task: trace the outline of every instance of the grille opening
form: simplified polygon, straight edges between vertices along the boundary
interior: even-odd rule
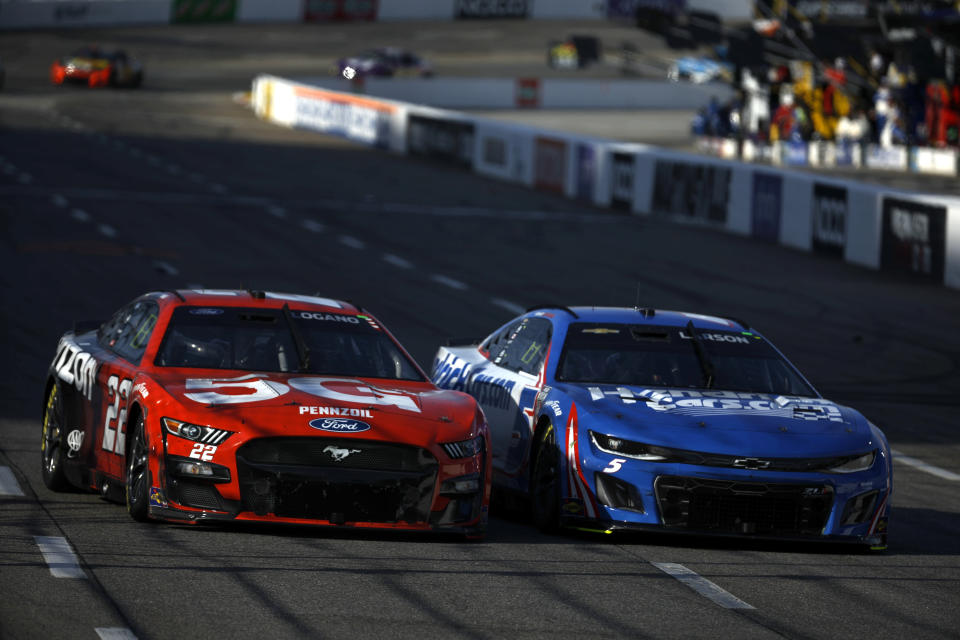
[[[640,494],[634,486],[624,481],[605,473],[597,472],[595,476],[595,483],[597,487],[597,494],[601,503],[614,508],[630,510],[645,513],[642,499]]]
[[[347,438],[269,438],[252,441],[237,450],[237,465],[242,507],[259,515],[273,514],[279,517],[325,520],[335,524],[352,522],[421,523],[428,519],[436,482],[437,462],[430,452],[417,447]]]
[[[830,486],[722,481],[683,477],[659,476],[655,483],[655,491],[662,522],[665,526],[707,532],[745,534],[815,536],[821,534],[833,503],[833,492]]]

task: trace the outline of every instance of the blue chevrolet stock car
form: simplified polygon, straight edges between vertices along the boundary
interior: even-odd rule
[[[756,538],[850,542],[877,550],[885,549],[892,487],[892,459],[885,435],[857,411],[825,399],[776,347],[746,323],[733,319],[649,308],[537,307],[503,325],[478,344],[440,347],[430,377],[441,388],[465,391],[478,399],[490,426],[495,487],[528,498],[535,523],[546,532],[568,527],[602,530],[648,530]]]

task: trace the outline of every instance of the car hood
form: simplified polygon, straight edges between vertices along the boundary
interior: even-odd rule
[[[287,435],[354,435],[347,428],[363,428],[361,437],[404,441],[421,445],[468,436],[476,414],[476,402],[466,394],[437,389],[430,383],[291,374],[229,374],[179,370],[153,377],[155,381],[186,416],[170,416],[186,420],[206,414],[209,422],[228,429],[242,429],[252,436]],[[342,426],[352,422],[362,423],[360,427]]]
[[[855,410],[824,399],[716,390],[703,391],[600,385],[562,385],[576,404],[580,425],[619,437],[655,445],[722,454],[791,457],[813,457],[862,452],[879,445],[866,420]]]

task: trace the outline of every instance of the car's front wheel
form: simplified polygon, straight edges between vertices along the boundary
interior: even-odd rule
[[[65,415],[62,397],[58,383],[54,383],[49,392],[43,415],[41,449],[42,477],[45,485],[51,490],[60,491],[68,489],[68,483],[64,474],[63,463],[65,458],[66,438],[64,426]]]
[[[543,431],[539,439],[536,457],[532,468],[531,491],[532,512],[534,522],[539,529],[546,533],[554,533],[560,529],[559,509],[560,497],[560,453],[556,444],[556,433],[552,424],[548,424]]]
[[[127,457],[126,490],[126,503],[128,511],[132,518],[141,522],[149,520],[149,500],[150,480],[149,459],[144,416],[140,412],[133,426],[132,433],[132,439]]]

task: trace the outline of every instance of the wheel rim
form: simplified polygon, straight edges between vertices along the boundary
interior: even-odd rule
[[[43,456],[44,468],[49,475],[55,474],[59,466],[59,454],[62,417],[62,409],[60,404],[56,385],[51,390],[44,416],[43,432],[41,445]]]
[[[142,500],[145,493],[145,485],[147,481],[148,463],[148,455],[144,435],[143,420],[141,416],[138,420],[134,434],[134,439],[129,454],[130,458],[127,473],[128,499],[131,505],[136,505]]]

